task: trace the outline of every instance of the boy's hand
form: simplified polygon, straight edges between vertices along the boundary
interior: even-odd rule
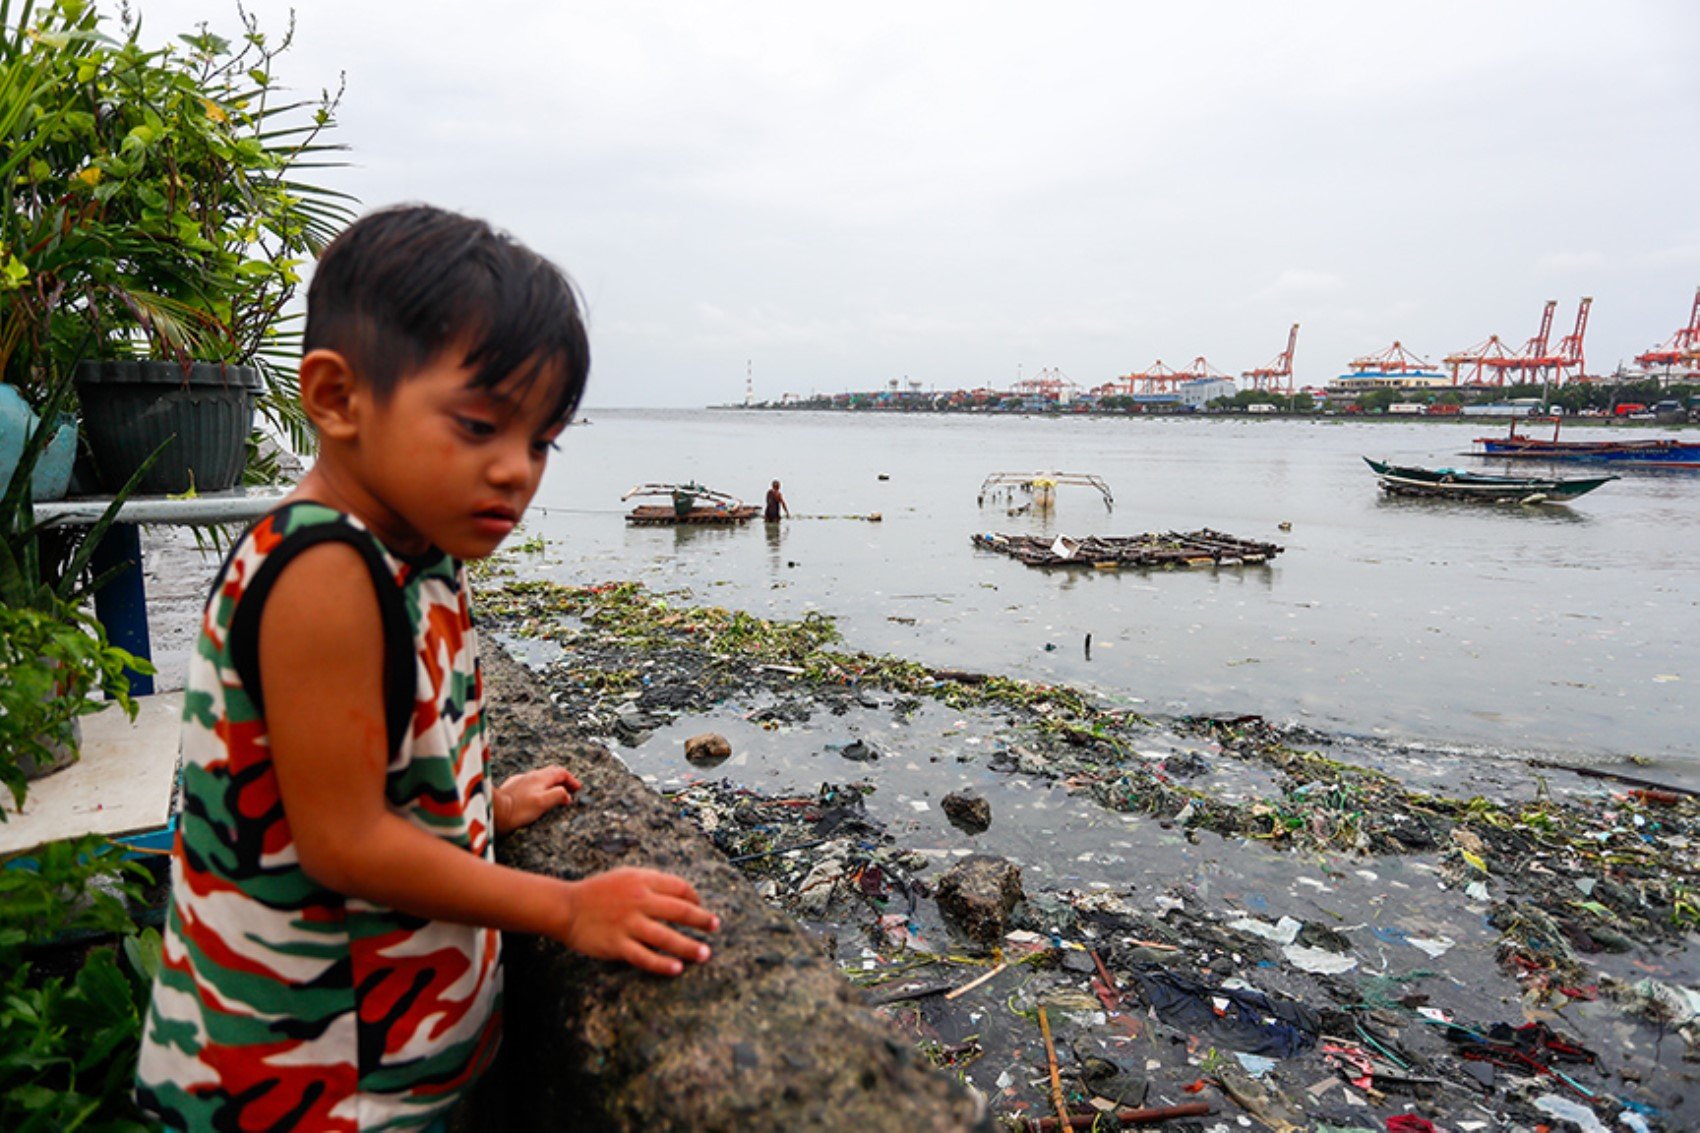
[[[510,777],[496,788],[492,803],[495,828],[499,835],[527,826],[552,809],[572,803],[574,794],[581,789],[582,783],[563,767],[553,766],[533,770]]]
[[[701,964],[710,958],[710,948],[670,926],[674,924],[709,932],[718,930],[719,918],[704,909],[690,884],[677,876],[649,869],[621,868],[570,883],[566,925],[556,938],[579,953],[592,957],[619,960],[653,974],[673,976],[683,972],[682,959]]]

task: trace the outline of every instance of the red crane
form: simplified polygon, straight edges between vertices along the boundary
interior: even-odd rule
[[[1382,352],[1353,359],[1348,365],[1354,373],[1363,374],[1371,373],[1385,374],[1429,371],[1429,363],[1403,347],[1401,342],[1395,341],[1392,346]]]
[[[1460,384],[1460,369],[1465,366],[1471,367],[1469,376],[1463,379],[1464,384],[1477,385],[1496,384],[1503,379],[1498,370],[1492,373],[1492,384],[1484,374],[1484,369],[1490,368],[1498,361],[1514,357],[1514,352],[1495,334],[1484,342],[1445,357],[1442,362],[1449,367],[1454,385]]]
[[[1574,331],[1551,346],[1551,332],[1558,301],[1550,299],[1545,305],[1538,332],[1519,350],[1513,352],[1497,334],[1481,343],[1447,356],[1443,361],[1450,369],[1454,384],[1504,386],[1507,381],[1528,383],[1551,381],[1562,384],[1573,369],[1579,378],[1584,370],[1583,340],[1592,299],[1584,296],[1579,302]]]
[[[1545,305],[1539,331],[1524,346],[1521,351],[1509,358],[1484,361],[1497,377],[1495,384],[1503,385],[1509,373],[1513,382],[1536,381],[1544,371],[1552,369],[1557,364],[1557,358],[1548,354],[1548,344],[1553,318],[1557,305],[1557,300],[1549,300]]]
[[[1681,328],[1663,343],[1635,357],[1636,364],[1642,368],[1649,370],[1659,366],[1667,370],[1686,364],[1700,371],[1700,289],[1697,289],[1693,306],[1687,326]]]
[[[1283,389],[1289,395],[1292,391],[1293,361],[1299,324],[1295,323],[1291,328],[1286,349],[1268,365],[1243,372],[1240,377],[1248,380],[1252,390],[1272,390]]]
[[[1181,380],[1198,380],[1209,379],[1232,380],[1228,375],[1211,367],[1204,356],[1200,354],[1179,375]]]
[[[1574,368],[1574,377],[1580,379],[1586,374],[1583,341],[1592,300],[1589,296],[1579,299],[1574,331],[1560,339],[1557,349],[1554,377],[1557,384],[1562,384],[1568,379],[1567,370]],[[1697,295],[1697,309],[1700,309],[1700,295]]]
[[[1033,395],[1049,401],[1059,401],[1080,387],[1056,367],[1042,369],[1035,377],[1015,382],[1010,390],[1016,394]]]
[[[1168,367],[1159,359],[1147,370],[1128,374],[1123,379],[1128,385],[1129,392],[1138,392],[1148,394],[1167,392],[1175,385],[1189,379],[1189,375]]]

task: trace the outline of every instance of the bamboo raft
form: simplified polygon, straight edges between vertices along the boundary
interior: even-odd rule
[[[1187,533],[1148,533],[1130,536],[1050,537],[977,532],[972,538],[975,547],[1006,554],[1032,567],[1087,567],[1095,569],[1179,569],[1213,567],[1236,567],[1265,563],[1284,550],[1280,545],[1238,538],[1208,529]]]

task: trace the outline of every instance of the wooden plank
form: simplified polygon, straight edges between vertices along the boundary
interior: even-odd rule
[[[137,698],[138,714],[133,724],[115,707],[82,718],[83,737],[81,758],[69,767],[31,783],[23,814],[8,812],[6,822],[0,824],[0,854],[13,854],[48,842],[90,833],[112,836],[159,828],[169,820],[178,761],[182,693],[172,692]]]

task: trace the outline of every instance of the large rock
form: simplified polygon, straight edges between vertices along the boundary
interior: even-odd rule
[[[729,741],[723,736],[717,733],[702,733],[688,738],[684,743],[684,752],[686,760],[695,765],[713,765],[731,756],[731,747]]]
[[[921,1131],[991,1130],[983,1105],[953,1078],[928,1066],[913,1050],[913,1042],[872,1010],[800,926],[770,906],[710,842],[600,746],[584,743],[557,714],[530,674],[486,641],[483,657],[497,778],[555,761],[569,766],[585,785],[579,801],[500,841],[498,857],[515,868],[573,878],[624,864],[680,873],[721,918],[713,960],[674,979],[653,978],[625,966],[583,958],[546,939],[508,937],[504,1053],[493,1075],[458,1124],[469,1133],[489,1131],[679,1131],[897,1129]]]
[[[1010,913],[1022,898],[1019,868],[1005,859],[990,855],[976,854],[964,859],[945,873],[939,880],[936,897],[940,909],[949,924],[969,939],[982,944],[994,944],[1008,931]]]
[[[949,821],[958,828],[969,834],[978,834],[989,828],[991,817],[990,803],[982,797],[968,792],[952,792],[941,800],[941,808]]]

